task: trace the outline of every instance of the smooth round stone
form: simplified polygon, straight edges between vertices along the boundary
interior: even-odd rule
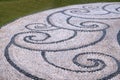
[[[120,78],[120,41],[120,2],[114,3],[100,3],[82,4],[74,5],[40,12],[20,18],[4,26],[0,30],[0,80],[119,80]]]

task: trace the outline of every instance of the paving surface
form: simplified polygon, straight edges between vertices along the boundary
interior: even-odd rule
[[[120,3],[95,3],[91,4],[74,5],[45,11],[36,13],[28,16],[23,17],[12,22],[4,26],[0,30],[0,80],[119,80],[120,78],[120,22]]]

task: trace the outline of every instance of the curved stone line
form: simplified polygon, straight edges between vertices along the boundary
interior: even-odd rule
[[[11,66],[21,73],[30,78],[36,80],[45,80],[47,79],[40,78],[28,72],[21,68],[13,61],[12,60],[9,55],[9,49],[13,42],[12,40],[11,40],[8,45],[7,45],[5,49],[5,53],[4,56],[5,56],[7,61],[8,61]]]
[[[108,18],[110,17],[106,18],[90,18],[84,17],[72,16],[73,17],[84,19],[90,19],[103,20],[107,20],[116,19],[120,19],[120,17],[117,17],[117,16],[114,18]],[[72,15],[67,14],[64,12],[66,10],[61,11],[57,11],[63,13],[65,15],[70,16]],[[110,14],[112,12],[107,13]],[[56,11],[55,13],[57,13]],[[54,14],[54,13],[53,12],[53,14]],[[106,13],[106,15],[107,15],[107,14]]]
[[[116,7],[116,11],[120,12],[120,9],[119,11],[120,7],[118,7],[117,9]]]
[[[90,10],[85,7],[87,6],[82,6],[81,10],[82,9],[83,9],[89,12],[86,13],[90,13]],[[94,14],[95,16],[98,15],[106,15],[111,13],[107,11],[105,12],[107,13],[101,14]],[[68,10],[71,10],[69,9],[65,9],[64,12]],[[91,14],[84,14],[87,15],[93,15]],[[103,7],[100,8],[103,10]],[[78,9],[80,8],[75,8],[77,9]],[[74,8],[70,8],[73,9],[74,9]]]
[[[120,46],[120,30],[117,35],[117,41],[119,44]]]
[[[23,69],[18,66],[17,67],[17,63],[16,65],[12,60],[9,55],[9,47],[12,45],[13,41],[10,41],[8,45],[6,46],[5,50],[5,54],[4,55],[11,66],[13,67],[18,71],[28,77],[35,80],[45,80],[47,79],[40,78],[36,76],[31,74],[28,72],[27,72]],[[120,69],[119,69],[117,69],[119,70],[115,73],[105,77],[101,79],[97,79],[100,80],[107,80],[113,78],[113,77],[118,75],[120,73]],[[49,64],[54,65],[50,63],[45,56],[45,52],[43,50],[41,54],[44,60],[45,59]],[[113,57],[119,65],[118,64],[119,67],[120,68],[120,65],[118,61]],[[68,69],[60,68],[66,70]],[[108,54],[108,56],[109,56],[109,55]],[[56,65],[56,67],[57,67],[57,66]]]
[[[104,77],[105,78],[97,79],[98,80],[106,80],[111,79],[116,76],[120,73],[120,63],[119,65],[120,62],[115,58],[109,55],[101,53],[95,52],[91,52],[93,54],[99,54],[107,56],[113,58],[116,62],[118,66],[118,67],[117,71],[109,75]],[[50,62],[49,61],[46,56],[46,52],[42,51],[41,54],[42,58],[43,56],[44,61],[45,61],[49,64],[57,68],[61,68],[60,69],[72,72],[80,73],[79,72],[81,73],[85,72],[87,71],[81,71],[68,69],[60,66],[55,65],[54,63]],[[86,54],[89,54],[90,52],[86,52]],[[100,69],[96,71],[98,71],[103,69]],[[95,72],[95,71],[91,71],[94,72]],[[82,54],[84,54],[83,52]],[[89,72],[88,70],[87,72]],[[74,61],[73,60],[73,62],[74,62]]]
[[[47,26],[44,28],[50,28],[54,27],[52,26],[47,27],[48,26],[46,24],[40,23],[33,23],[26,25],[25,28],[32,31],[52,31],[60,29],[56,27],[53,28],[57,28],[55,29],[51,29],[47,30],[43,29],[44,30],[36,29],[32,29],[28,27],[31,25],[41,24],[45,26]]]
[[[81,26],[77,26],[71,23],[70,24],[70,19],[73,17],[69,17],[67,20],[67,23],[70,25],[75,26],[73,27],[85,28],[97,28],[99,26],[94,26],[94,24],[92,25],[83,25],[85,23],[89,22],[93,22],[94,23],[96,21],[88,21],[79,23],[79,25],[82,25],[82,27]]]
[[[116,73],[114,73],[101,79],[98,80],[106,80],[111,79],[119,74],[120,74],[120,63],[116,58],[116,61],[118,65],[118,71],[117,69]]]
[[[119,12],[119,13],[118,13],[105,9],[107,6],[112,5],[117,5],[115,4],[108,4],[104,6],[103,5],[103,10],[107,11],[107,12],[116,14],[120,14],[120,13],[119,11],[120,7],[116,8],[115,10],[118,12]],[[119,5],[120,5],[120,4],[119,3]]]
[[[93,14],[96,15],[106,15],[111,13],[109,12],[107,10],[105,14]],[[81,6],[85,9],[87,9],[86,6]],[[100,6],[101,9],[104,10],[103,7]]]
[[[14,41],[15,37],[17,34],[13,36],[11,40],[12,40],[14,45],[19,47],[25,49],[36,51],[43,51],[54,52],[63,51],[74,50],[78,49],[83,48],[94,45],[99,42],[103,40],[106,34],[106,30],[101,31],[103,32],[103,35],[97,40],[88,44],[80,46],[81,47],[76,47],[67,49],[53,50],[45,50],[33,49],[26,47],[22,46],[18,44]],[[19,33],[18,32],[18,34],[19,34]]]
[[[44,41],[51,37],[49,34],[41,32],[35,32],[37,33],[41,33],[46,35],[46,37],[44,39],[40,40],[35,40],[31,38],[36,37],[35,35],[32,35],[24,37],[24,41],[29,43],[33,43],[34,45],[34,42],[31,42],[27,40],[27,39],[38,42],[39,41]],[[22,34],[22,33],[21,32],[21,34]]]
[[[49,24],[54,27],[56,27],[56,25],[52,24],[51,25],[50,17],[55,14],[60,12],[62,11],[58,11],[53,13],[49,15],[48,15],[46,19],[48,23]],[[63,29],[65,28],[58,27],[57,25],[58,28]]]
[[[74,34],[66,39],[57,41],[51,42],[47,42],[43,43],[45,42],[41,43],[36,43],[28,41],[24,38],[24,42],[25,41],[29,43],[36,44],[50,44],[62,42],[69,40],[75,37],[76,35],[77,37],[77,33],[78,32],[74,31],[73,30]],[[46,33],[48,36],[48,38],[51,37],[48,33]],[[42,33],[44,32],[39,32]],[[21,34],[22,34],[22,33],[21,32]],[[18,33],[18,35],[19,35],[19,34]],[[16,34],[16,36],[17,36],[17,35]],[[46,39],[45,38],[45,40],[46,40]],[[38,39],[38,41],[39,41],[39,40]],[[43,41],[44,41],[44,40],[43,39]]]
[[[102,22],[97,22],[97,21],[85,21],[80,23],[81,26],[77,26],[71,23],[70,23],[70,20],[72,17],[67,18],[66,22],[67,22],[67,24],[71,25],[71,26],[74,26],[74,27],[79,27],[79,28],[91,28],[94,29],[94,28],[98,28],[99,26],[98,24],[103,24],[106,25],[107,27],[104,28],[102,29],[97,29],[97,30],[86,30],[87,32],[101,31],[101,30],[104,30],[106,29],[109,28],[109,25]],[[92,25],[87,25],[87,26],[83,25],[84,23],[89,23],[90,22],[94,23]],[[96,25],[96,27],[93,26]],[[83,31],[85,31],[84,29]],[[97,24],[97,23],[99,23]],[[91,27],[92,26],[92,27]]]
[[[100,54],[102,53],[91,52],[93,53],[87,52],[89,53],[83,53],[75,55],[75,56],[72,61],[73,61],[73,63],[77,65],[79,67],[80,66],[84,68],[90,68],[97,67],[99,64],[100,63],[104,65],[99,69],[93,70],[89,72],[93,72],[101,70],[106,67],[106,65],[102,60],[98,59],[88,59],[86,60],[96,63],[94,65],[90,66],[83,65],[78,62],[77,59],[79,56],[87,54]]]
[[[91,12],[87,9],[83,8],[70,8],[76,10],[81,9],[79,10],[83,10],[86,11],[81,13],[87,13]],[[70,9],[66,9],[64,11],[68,10]],[[73,11],[70,12],[73,13]],[[76,12],[75,10],[74,12]],[[83,6],[82,5],[82,7],[83,7]]]
[[[100,31],[104,29],[96,30],[84,30],[72,29],[62,27],[55,24],[54,25],[54,21],[53,23],[50,17],[54,15],[55,14],[59,13],[63,13],[64,15],[64,12],[63,11],[60,11],[53,13],[49,15],[48,15],[46,19],[49,24],[54,27],[61,28],[61,29],[74,30],[84,32],[89,32]],[[66,22],[69,26],[69,20],[74,16],[66,15],[67,16],[66,21]],[[110,26],[107,24],[101,22],[97,22],[98,23],[105,24],[107,27],[105,29],[109,28]],[[72,25],[74,26],[72,27],[78,27],[76,26]],[[78,18],[80,17],[75,17]],[[88,21],[83,21],[86,22]],[[93,21],[94,22],[95,22],[97,21]],[[70,25],[72,26],[71,23]],[[82,27],[82,26],[81,25],[81,27]],[[91,21],[91,22],[92,22],[92,21]]]

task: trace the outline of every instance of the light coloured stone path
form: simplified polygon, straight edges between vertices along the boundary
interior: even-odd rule
[[[96,3],[76,5],[69,6],[45,11],[36,13],[16,20],[4,26],[0,30],[0,80],[120,80],[120,24],[120,2],[114,3]]]

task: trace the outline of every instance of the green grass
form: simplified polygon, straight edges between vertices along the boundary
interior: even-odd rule
[[[0,0],[0,26],[1,26],[18,18],[26,15],[31,14],[36,12],[45,10],[58,7],[69,5],[74,4],[90,3],[97,2],[119,2],[120,0]]]

